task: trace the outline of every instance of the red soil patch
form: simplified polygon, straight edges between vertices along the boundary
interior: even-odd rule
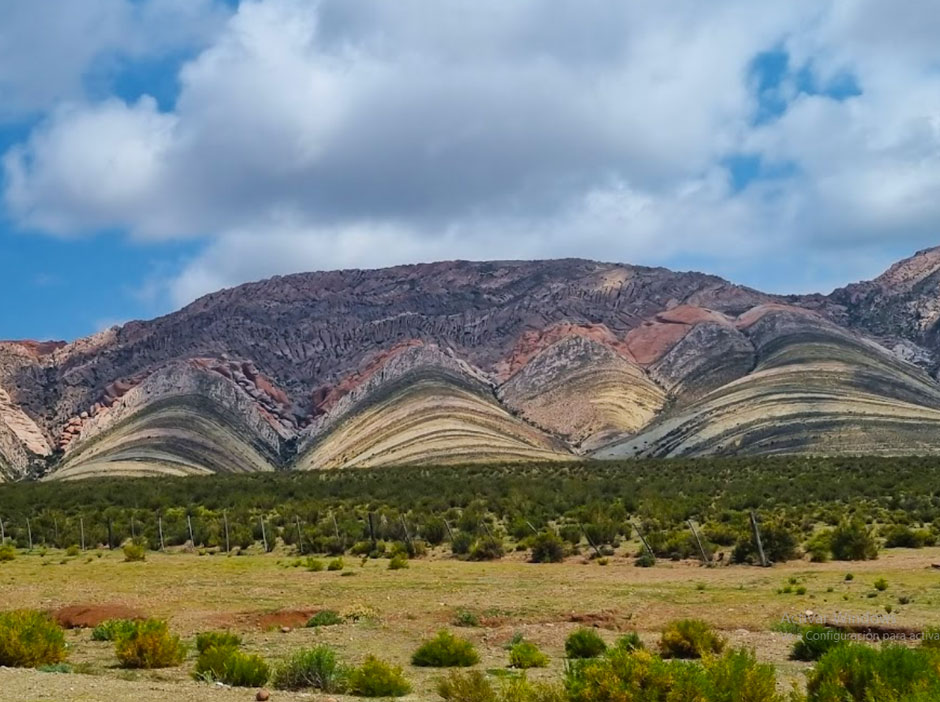
[[[264,611],[260,612],[256,611],[244,612],[218,617],[215,621],[215,625],[225,628],[244,629],[256,627],[266,631],[283,627],[299,628],[304,627],[311,617],[319,611],[319,609],[289,609],[291,610]]]
[[[503,381],[513,375],[544,349],[570,336],[579,336],[603,344],[628,360],[634,360],[624,343],[609,329],[604,324],[581,324],[559,323],[542,330],[532,330],[524,332],[517,340],[507,360],[500,363],[498,374]]]
[[[648,365],[659,359],[681,340],[697,324],[707,322],[725,325],[730,325],[730,320],[723,315],[708,309],[689,305],[682,305],[657,314],[655,318],[630,331],[625,338],[625,344],[640,365]]]
[[[625,616],[613,611],[604,611],[592,613],[572,613],[568,618],[569,622],[616,631],[624,627],[629,619],[629,616]]]
[[[95,627],[105,621],[115,619],[143,619],[147,616],[136,609],[120,604],[90,605],[84,605],[78,604],[63,607],[53,612],[53,617],[58,624],[66,629]]]
[[[772,312],[785,311],[819,319],[820,315],[810,310],[778,303],[766,303],[754,307],[740,315],[735,322],[735,326],[739,329],[745,329],[753,325],[766,315]]]

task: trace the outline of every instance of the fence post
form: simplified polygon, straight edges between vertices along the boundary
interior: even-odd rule
[[[26,521],[28,533],[28,538],[29,550],[32,551],[33,547],[32,535],[31,530],[31,526],[29,518],[27,516]]]
[[[267,540],[263,515],[259,517],[261,527],[263,543],[264,551],[266,554],[268,551],[268,544]]]
[[[227,512],[223,510],[223,517],[225,537],[226,551],[227,553],[230,552],[230,547],[229,528],[227,518]]]
[[[756,516],[753,510],[750,510],[750,520],[760,561],[762,567],[768,567],[769,564],[766,557],[763,547]]]
[[[374,526],[374,515],[371,511],[368,514],[368,521],[371,541],[374,549],[376,544],[376,540]]]
[[[598,547],[596,546],[588,534],[585,528],[581,522],[578,522],[579,526],[582,532],[589,544],[593,549],[598,557],[602,557],[602,554]]]
[[[80,529],[81,549],[84,553],[85,549],[85,537],[84,528],[83,517],[80,517]]]
[[[691,519],[686,521],[697,543],[701,556],[703,563],[708,564],[711,560],[707,554]]]
[[[109,550],[113,550],[113,522],[110,517],[108,520],[108,546]]]
[[[645,537],[637,524],[633,522],[630,523],[636,531],[647,553],[650,557],[655,558],[655,555],[652,550],[645,538]]]
[[[194,538],[193,530],[191,520],[191,515],[187,515],[188,530],[190,538],[190,542],[193,548],[196,546]]]
[[[5,531],[3,523],[2,518],[0,518],[0,545],[2,545],[5,541]]]
[[[406,542],[411,552],[414,553],[414,546],[406,524],[403,514],[400,514],[400,519],[404,532]]]
[[[299,516],[295,514],[295,519],[298,537],[298,547],[300,555],[303,555],[303,545],[301,525],[300,523]]]
[[[160,542],[160,546],[161,552],[165,552],[165,547],[163,531],[162,526],[162,515],[158,515],[158,530]]]

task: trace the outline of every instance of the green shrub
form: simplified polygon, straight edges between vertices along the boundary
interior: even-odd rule
[[[618,648],[630,651],[640,650],[646,648],[639,636],[636,632],[631,632],[617,639],[615,646]]]
[[[511,667],[520,669],[539,668],[547,667],[549,663],[549,657],[545,654],[533,643],[527,641],[523,641],[511,647],[509,655],[509,663]]]
[[[401,668],[380,660],[373,656],[369,656],[362,665],[349,671],[348,680],[348,690],[351,694],[364,697],[398,697],[406,695],[411,691],[411,686],[405,678]]]
[[[342,571],[344,568],[344,560],[340,556],[329,561],[327,568],[328,571]]]
[[[81,553],[80,549],[78,545],[73,544],[66,548],[66,555],[70,557],[76,557]]]
[[[807,542],[805,547],[811,561],[816,563],[827,562],[830,558],[831,554],[832,530],[822,530],[812,535]]]
[[[660,643],[660,648],[664,656],[675,658],[699,658],[707,654],[717,654],[723,650],[725,643],[723,639],[716,634],[706,622],[698,619],[683,619],[671,622],[664,628]]]
[[[132,633],[135,627],[135,620],[119,619],[112,619],[103,622],[93,628],[91,635],[92,640],[97,641],[115,641],[122,635]]]
[[[2,544],[0,547],[0,562],[8,562],[13,560],[17,557],[17,552],[14,546],[10,544]]]
[[[272,679],[274,687],[284,690],[299,690],[309,688],[320,690],[327,693],[340,693],[345,691],[347,671],[337,660],[335,653],[329,646],[321,645],[310,649],[304,649],[296,652],[276,670]]]
[[[565,553],[564,543],[560,537],[553,531],[545,531],[536,535],[532,541],[532,548],[531,561],[535,563],[555,563],[563,561]]]
[[[888,587],[888,581],[882,577],[875,580],[873,584],[874,588],[879,591],[885,591]]]
[[[648,553],[645,552],[635,558],[634,565],[637,567],[651,567],[655,565],[656,561],[655,557]]]
[[[162,620],[150,619],[133,622],[133,626],[126,631],[121,631],[115,641],[115,652],[121,667],[150,669],[170,667],[179,665],[185,656],[186,648],[179,637],[170,633],[166,622]]]
[[[460,627],[480,627],[480,620],[477,614],[467,610],[458,610],[453,619],[452,625]]]
[[[314,572],[320,572],[324,570],[324,565],[322,560],[315,558],[311,557],[307,557],[304,562],[304,566],[307,571]]]
[[[464,532],[459,532],[455,534],[451,543],[451,550],[454,555],[465,555],[469,553],[473,543],[473,538],[471,534]]]
[[[602,654],[607,648],[606,644],[600,636],[593,629],[581,628],[572,632],[567,638],[565,644],[565,649],[566,657],[570,659],[588,659],[596,657]]]
[[[795,660],[806,661],[816,661],[830,649],[843,643],[843,635],[837,630],[821,625],[812,625],[803,629],[800,633],[800,637],[792,646],[790,658]]]
[[[230,632],[205,632],[197,635],[196,640],[196,647],[198,652],[201,653],[212,647],[231,647],[236,648],[241,645],[242,641],[239,636]]]
[[[143,545],[131,542],[129,542],[123,546],[124,561],[129,562],[140,562],[146,560],[146,549]]]
[[[437,689],[438,695],[448,702],[498,702],[496,691],[483,673],[476,670],[464,672],[450,671],[449,675],[438,682]]]
[[[831,551],[834,559],[847,561],[854,560],[873,560],[877,558],[877,544],[869,529],[859,519],[850,522],[844,521],[832,531],[831,540]]]
[[[631,652],[620,648],[614,648],[601,658],[572,662],[565,672],[565,686],[569,702],[744,702],[784,702],[784,698],[776,693],[776,680],[773,665],[759,664],[752,653],[745,650],[729,651],[722,656],[710,657],[702,663],[688,663],[681,661],[667,661],[645,650]]]
[[[321,610],[308,620],[306,627],[315,627],[339,625],[343,623],[343,619],[335,610]]]
[[[412,657],[412,665],[426,667],[466,667],[474,665],[479,661],[479,657],[472,643],[454,635],[446,630],[442,630],[433,638],[423,643],[415,652]]]
[[[808,676],[807,689],[809,702],[916,702],[940,699],[940,674],[935,652],[923,648],[911,649],[897,644],[887,644],[878,649],[861,644],[850,643],[833,648],[822,656]]]
[[[236,645],[212,645],[201,651],[197,661],[194,673],[195,678],[209,682],[220,682],[235,687],[256,687],[264,685],[268,680],[270,674],[269,667],[260,656],[246,654],[238,650]]]
[[[770,522],[761,525],[761,541],[765,556],[769,561],[777,563],[792,560],[798,556],[798,539],[794,533],[778,523]],[[747,533],[736,545],[732,552],[732,561],[736,563],[754,563],[759,559],[759,553],[751,533]]]
[[[29,610],[15,610],[0,613],[0,667],[35,667],[60,663],[67,657],[64,634],[62,628],[46,615],[37,611]]]
[[[476,540],[469,552],[470,560],[480,561],[497,560],[503,557],[504,553],[504,546],[502,540],[492,536],[485,536]]]
[[[409,568],[409,561],[407,555],[400,553],[390,559],[388,566],[388,570],[397,570]]]
[[[940,627],[929,627],[924,629],[920,641],[920,646],[925,648],[936,649],[940,650]]]

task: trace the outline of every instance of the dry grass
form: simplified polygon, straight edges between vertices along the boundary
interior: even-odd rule
[[[344,660],[358,665],[371,652],[402,666],[416,689],[408,699],[431,700],[438,672],[411,667],[410,656],[422,640],[448,626],[459,609],[475,612],[486,626],[460,630],[481,652],[481,669],[507,668],[509,655],[503,646],[517,630],[551,657],[550,667],[529,672],[533,680],[557,677],[561,671],[565,636],[576,627],[595,624],[609,643],[622,631],[637,629],[648,646],[655,646],[664,623],[679,617],[703,618],[721,631],[732,646],[745,645],[755,648],[759,659],[776,663],[784,680],[801,678],[807,664],[786,661],[791,639],[768,629],[783,616],[811,610],[821,613],[883,613],[885,604],[892,604],[899,627],[917,628],[940,625],[940,572],[929,567],[940,560],[940,548],[887,551],[874,562],[813,564],[798,561],[768,569],[740,566],[705,569],[692,562],[659,562],[655,568],[635,568],[630,559],[617,556],[604,568],[578,558],[559,564],[529,564],[520,553],[495,562],[460,562],[438,556],[414,561],[408,570],[389,571],[385,560],[350,564],[353,576],[288,567],[292,558],[279,554],[238,556],[181,554],[149,554],[146,563],[125,563],[120,552],[63,559],[64,554],[24,555],[0,567],[3,608],[35,608],[51,611],[70,605],[122,605],[168,621],[172,629],[191,641],[199,631],[229,629],[243,636],[246,650],[276,663],[298,648],[325,642],[335,647]],[[117,669],[111,644],[91,642],[89,629],[68,631],[69,662],[94,675],[60,675],[0,670],[0,687],[23,690],[26,699],[97,700],[108,689],[107,699],[147,702],[148,686],[178,686],[180,699],[248,699],[243,691],[238,697],[189,682],[194,653],[181,667],[131,676]],[[334,627],[280,629],[264,627],[280,621],[275,612],[313,612],[327,608],[343,613],[358,612],[367,615]],[[792,576],[808,589],[805,595],[776,593]],[[889,590],[869,599],[879,576],[890,582]],[[140,681],[140,693],[127,693],[134,679]],[[54,698],[39,695],[59,685]],[[898,605],[900,595],[912,598],[909,605]],[[848,570],[856,575],[850,583],[843,579]]]

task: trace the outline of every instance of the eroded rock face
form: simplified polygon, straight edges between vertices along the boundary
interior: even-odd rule
[[[828,296],[770,296],[707,275],[578,260],[522,262],[447,262],[367,271],[353,270],[278,277],[211,294],[167,317],[116,327],[77,342],[0,342],[0,474],[9,480],[41,473],[79,475],[112,469],[191,472],[309,467],[430,460],[446,458],[448,440],[459,446],[462,460],[478,456],[546,457],[578,454],[653,433],[690,412],[700,412],[682,426],[716,426],[716,397],[786,397],[796,418],[814,399],[786,388],[822,377],[846,386],[830,409],[849,423],[846,403],[884,399],[920,428],[933,420],[915,408],[932,408],[936,382],[917,369],[935,371],[940,340],[940,249],[923,252],[896,265],[876,280],[849,286]],[[744,450],[751,432],[735,440],[685,440],[687,451]],[[813,441],[778,440],[794,450],[812,450]],[[365,417],[385,428],[371,437]],[[188,430],[185,423],[199,424],[205,441]],[[929,432],[915,434],[932,448]]]

